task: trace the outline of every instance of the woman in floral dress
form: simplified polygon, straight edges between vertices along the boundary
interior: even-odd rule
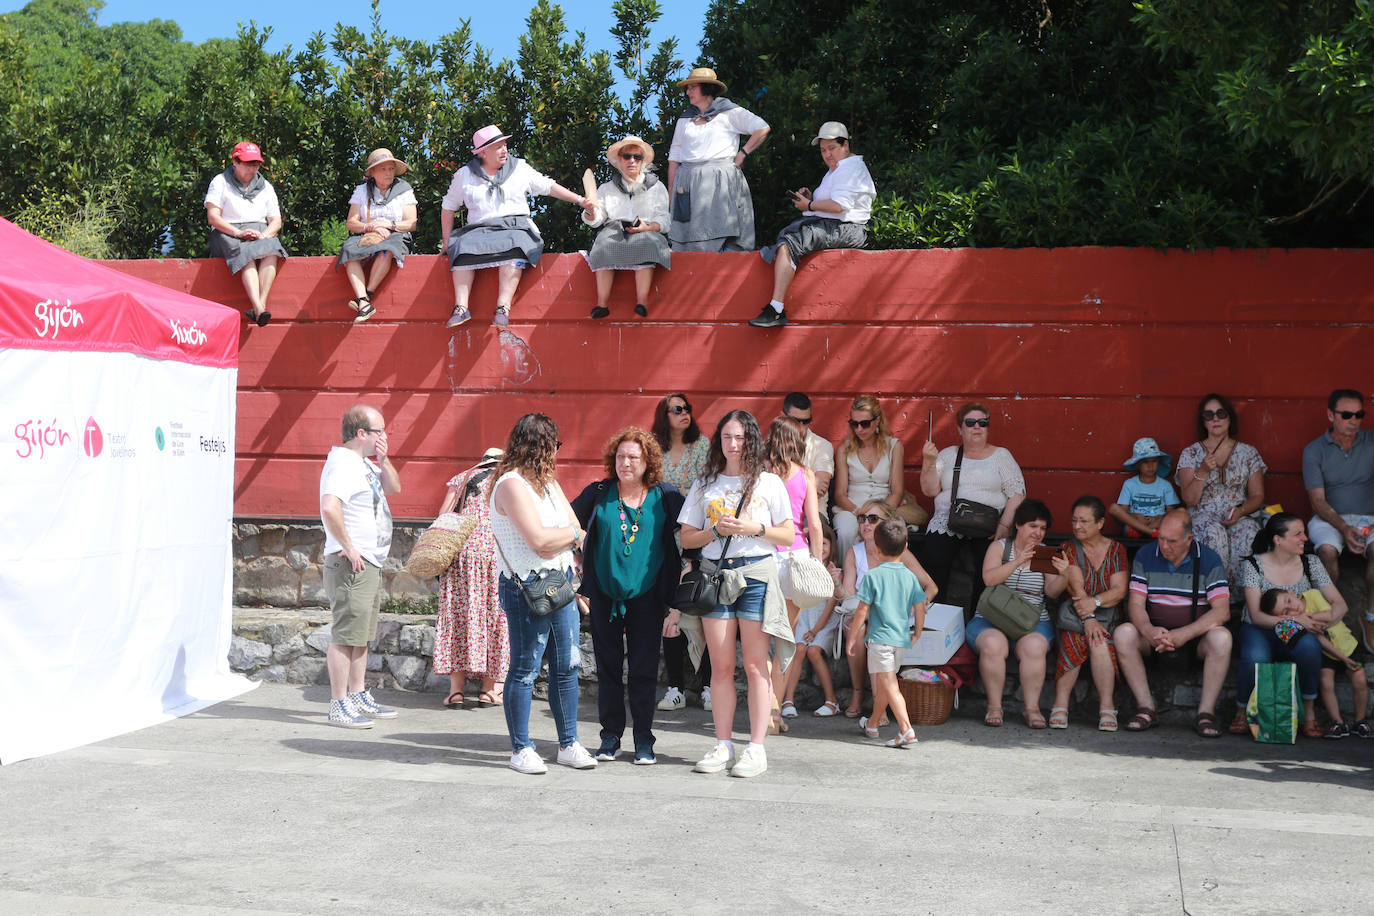
[[[488,449],[479,463],[448,481],[448,491],[440,512],[454,511],[478,519],[463,549],[440,577],[439,608],[433,659],[435,674],[449,674],[451,692],[443,705],[460,709],[464,704],[464,689],[468,675],[481,678],[482,686],[477,705],[486,708],[501,702],[499,686],[505,679],[509,661],[508,623],[499,603],[495,544],[490,526],[489,507],[491,471],[504,453],[499,448]]]

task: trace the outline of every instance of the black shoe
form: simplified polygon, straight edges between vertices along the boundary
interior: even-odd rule
[[[602,319],[608,317],[610,314],[610,310],[606,307],[597,305],[591,310],[590,317],[594,319]]]
[[[787,318],[785,312],[776,311],[770,304],[765,304],[759,315],[747,322],[750,326],[764,328],[778,327],[787,325]]]
[[[641,303],[636,303],[633,310],[635,314],[641,317],[647,317],[648,313],[646,307]]]

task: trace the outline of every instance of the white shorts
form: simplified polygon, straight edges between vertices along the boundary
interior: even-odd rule
[[[866,646],[867,650],[868,668],[869,673],[897,672],[908,648],[875,643],[871,643]]]
[[[1308,538],[1315,547],[1331,546],[1339,553],[1344,552],[1347,543],[1336,528],[1315,514],[1307,525]],[[1369,527],[1372,531],[1365,539],[1366,548],[1374,541],[1374,515],[1360,515],[1351,514],[1340,516],[1346,523],[1357,528]]]

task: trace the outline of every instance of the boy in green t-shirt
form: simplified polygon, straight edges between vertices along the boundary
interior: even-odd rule
[[[848,655],[854,656],[861,634],[865,634],[869,671],[874,680],[874,703],[872,716],[860,719],[859,724],[869,738],[878,738],[878,729],[869,727],[868,722],[881,722],[885,711],[890,708],[900,730],[899,735],[885,744],[890,747],[902,747],[917,740],[897,680],[897,672],[906,650],[913,644],[909,621],[913,612],[917,637],[922,629],[926,612],[926,596],[916,576],[900,560],[907,541],[906,524],[896,518],[881,523],[874,532],[874,544],[883,562],[863,576],[857,591],[860,602],[853,618],[847,645]]]

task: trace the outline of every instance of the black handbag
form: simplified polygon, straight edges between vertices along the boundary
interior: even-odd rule
[[[1080,634],[1085,634],[1085,619],[1079,615],[1072,598],[1066,595],[1059,605],[1056,623],[1058,630]],[[1119,605],[1096,607],[1093,615],[1100,625],[1110,634],[1116,622],[1120,607]],[[1074,539],[1075,556],[1082,559],[1081,565],[1085,567],[1088,565],[1082,546]]]
[[[1001,518],[1001,511],[991,506],[966,499],[958,498],[959,481],[964,450],[960,445],[957,454],[954,469],[948,527],[951,533],[972,539],[989,539],[995,535]]]
[[[681,613],[693,616],[702,616],[713,611],[717,604],[723,576],[718,562],[703,558],[699,558],[698,564],[685,574],[675,590],[673,606]],[[734,513],[737,518],[752,494],[753,482],[744,493]],[[733,535],[725,539],[721,554],[721,561],[726,558]]]
[[[554,611],[565,606],[573,601],[580,583],[576,577],[562,570],[541,569],[532,572],[528,578],[518,583],[533,616],[537,618],[546,617]],[[513,572],[513,567],[505,557],[498,538],[492,537],[506,567]]]

